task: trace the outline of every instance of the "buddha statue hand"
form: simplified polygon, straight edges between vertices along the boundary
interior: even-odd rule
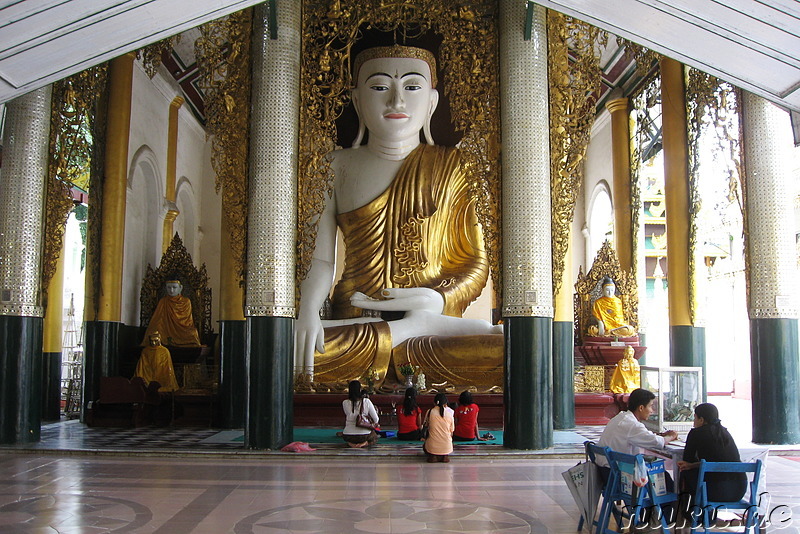
[[[444,308],[444,299],[442,295],[433,289],[421,287],[419,288],[385,288],[380,292],[384,300],[372,298],[360,292],[355,292],[351,297],[350,301],[353,306],[365,309],[384,311],[400,311],[407,312],[424,310],[436,314],[441,314]]]
[[[311,370],[313,373],[314,361],[314,351],[324,353],[325,349],[323,324],[318,312],[309,312],[308,308],[301,308],[300,312],[295,323],[295,366],[300,367],[305,371]]]

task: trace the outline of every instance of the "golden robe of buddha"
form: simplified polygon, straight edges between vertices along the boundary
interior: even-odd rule
[[[194,324],[191,301],[181,294],[182,286],[179,281],[171,280],[164,283],[167,295],[161,298],[151,318],[144,337],[143,346],[150,337],[156,331],[160,333],[162,339],[170,346],[197,347],[201,346],[197,329]]]
[[[444,315],[460,317],[468,305],[479,295],[488,278],[488,264],[483,246],[482,233],[477,220],[456,149],[436,146],[421,145],[406,158],[390,188],[371,203],[336,217],[348,253],[340,282],[334,288],[332,300],[333,319],[360,317],[363,310],[350,305],[350,298],[357,290],[376,297],[386,287],[426,287],[436,290],[444,297]],[[325,353],[315,353],[315,381],[342,381],[344,375],[373,366],[383,378],[390,364],[396,367],[408,361],[425,369],[431,382],[482,383],[487,368],[497,371],[502,369],[502,335],[453,337],[427,336],[410,339],[393,350],[390,331],[385,321],[325,328]]]
[[[143,348],[138,362],[134,376],[140,377],[148,384],[153,381],[160,383],[159,392],[171,392],[179,389],[175,374],[171,355],[168,349],[160,344],[159,332],[155,332],[148,337],[150,344]]]
[[[615,295],[615,285],[611,279],[606,277],[603,282],[603,296],[597,298],[593,304],[592,311],[593,315],[599,322],[598,326],[600,335],[625,337],[635,335],[635,329],[626,323],[621,299]]]

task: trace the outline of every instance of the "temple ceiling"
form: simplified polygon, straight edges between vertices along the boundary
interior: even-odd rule
[[[800,3],[794,0],[759,2],[748,0],[616,0],[612,2],[597,0],[539,0],[539,4],[575,17],[758,94],[786,108],[800,111]],[[258,3],[259,0],[220,1],[216,0],[21,0],[0,3],[0,103],[109,59],[140,48],[213,19]],[[192,101],[202,106],[201,98],[193,98],[191,63],[181,64],[179,51],[166,65]],[[611,57],[605,73],[605,94],[628,75],[627,67]]]

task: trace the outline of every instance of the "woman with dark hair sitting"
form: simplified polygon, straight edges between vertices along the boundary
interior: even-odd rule
[[[408,387],[405,391],[404,400],[402,405],[397,407],[396,411],[398,424],[398,430],[397,439],[402,440],[415,441],[421,439],[421,433],[420,429],[422,421],[422,411],[417,404],[416,396],[417,392],[416,388],[412,387]]]
[[[423,444],[423,449],[427,455],[427,460],[429,463],[440,462],[448,463],[450,460],[449,455],[453,450],[452,434],[455,428],[453,415],[453,411],[448,405],[447,398],[444,393],[437,393],[434,399],[434,407],[429,410],[426,415],[426,421],[428,428],[428,435]]]
[[[453,437],[453,441],[467,441],[482,440],[479,435],[479,431],[477,421],[479,410],[478,405],[474,403],[470,391],[464,391],[459,395],[458,405],[455,411],[455,430]]]
[[[372,424],[377,426],[379,422],[379,417],[376,409],[374,405],[367,396],[362,396],[361,383],[357,380],[349,381],[348,392],[348,398],[343,400],[342,404],[346,419],[346,424],[342,434],[343,439],[351,448],[359,448],[377,443],[378,438],[377,433],[373,430],[357,426],[357,421],[360,414],[363,414]]]
[[[696,490],[699,464],[701,459],[711,462],[740,462],[740,455],[734,440],[726,428],[721,425],[717,407],[709,402],[695,406],[693,428],[688,433],[682,461],[677,462],[681,473],[681,482],[682,490],[693,495]],[[747,477],[745,473],[708,473],[705,477],[707,484],[707,494],[710,501],[739,501],[743,496],[747,487]]]

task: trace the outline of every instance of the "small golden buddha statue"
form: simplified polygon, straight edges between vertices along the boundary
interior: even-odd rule
[[[197,347],[201,346],[198,332],[194,324],[192,313],[192,307],[190,299],[182,295],[183,286],[178,279],[165,281],[166,296],[161,298],[151,318],[142,345],[147,341],[154,332],[160,332],[167,345],[183,347]]]
[[[160,333],[155,331],[149,335],[149,345],[142,349],[141,355],[138,362],[134,376],[141,377],[148,385],[152,380],[160,384],[159,392],[171,392],[179,389],[174,370],[171,355],[168,349],[161,345]]]
[[[622,394],[629,393],[640,387],[640,367],[634,356],[634,349],[630,346],[625,347],[623,358],[617,364],[610,383],[609,389],[614,393],[618,393]]]

